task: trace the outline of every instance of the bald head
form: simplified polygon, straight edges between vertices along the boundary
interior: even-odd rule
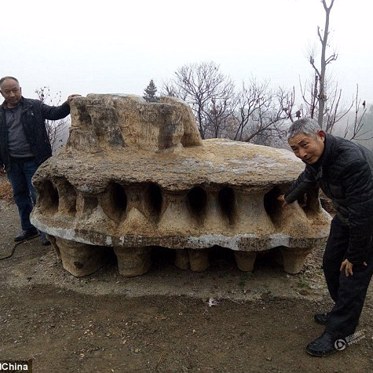
[[[17,79],[11,76],[6,76],[0,79],[0,92],[2,96],[3,96],[5,100],[5,104],[8,108],[12,108],[16,107],[20,100],[21,100],[22,94],[21,88]]]

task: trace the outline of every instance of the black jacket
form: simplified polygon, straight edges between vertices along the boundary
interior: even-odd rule
[[[303,172],[285,195],[286,202],[291,203],[303,196],[308,189],[319,185],[326,196],[331,199],[337,212],[337,216],[346,226],[349,231],[350,242],[345,256],[352,264],[361,264],[366,258],[371,247],[373,231],[373,153],[364,147],[347,140],[327,134],[325,140],[325,146],[323,154],[317,163],[313,165],[307,165]]]
[[[46,129],[45,120],[56,120],[64,118],[70,113],[70,108],[68,103],[66,102],[59,106],[51,106],[44,104],[41,100],[28,99],[22,97],[19,104],[22,108],[21,121],[25,134],[38,165],[43,162],[52,155],[52,151],[51,146]],[[8,147],[8,134],[5,117],[4,102],[0,109],[0,166],[5,166],[6,170],[9,171],[10,163]]]

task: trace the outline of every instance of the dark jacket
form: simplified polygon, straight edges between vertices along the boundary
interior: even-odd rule
[[[21,121],[25,134],[38,165],[43,162],[52,155],[52,151],[51,146],[46,129],[45,120],[58,120],[66,117],[70,112],[69,104],[66,102],[59,106],[50,106],[45,104],[41,101],[22,97],[19,104],[22,108]],[[3,104],[0,108],[0,166],[4,165],[7,171],[9,171],[10,163],[8,147],[8,134],[3,103]]]
[[[373,232],[373,153],[364,147],[347,140],[327,134],[325,140],[325,146],[323,154],[317,163],[313,165],[307,165],[304,171],[292,186],[285,196],[286,203],[291,203],[303,196],[308,189],[317,186],[321,187],[326,196],[331,199],[337,212],[337,216],[346,226],[349,231],[350,242],[345,256],[352,264],[360,264],[367,258],[368,252],[372,248],[371,243]]]

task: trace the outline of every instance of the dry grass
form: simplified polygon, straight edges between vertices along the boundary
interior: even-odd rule
[[[13,195],[11,186],[8,180],[5,176],[1,176],[0,174],[0,200],[3,200],[7,202],[12,202],[13,200]]]

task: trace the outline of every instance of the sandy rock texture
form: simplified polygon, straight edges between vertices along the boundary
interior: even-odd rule
[[[116,253],[120,273],[125,276],[136,276],[148,271],[151,264],[151,252],[154,247],[163,247],[175,250],[175,264],[180,268],[203,272],[209,265],[209,249],[218,246],[233,250],[237,266],[244,271],[252,271],[258,252],[279,248],[284,269],[289,273],[298,273],[302,268],[306,256],[313,249],[322,246],[328,233],[330,216],[321,208],[317,192],[309,193],[303,200],[283,209],[277,199],[295,179],[305,166],[289,151],[222,139],[201,140],[191,109],[184,103],[171,97],[160,98],[159,102],[147,102],[138,96],[104,95],[93,94],[74,100],[71,108],[72,126],[66,148],[41,166],[33,180],[40,196],[31,218],[35,226],[49,235],[66,269],[75,276],[83,276],[94,272],[104,263],[109,251]]]

